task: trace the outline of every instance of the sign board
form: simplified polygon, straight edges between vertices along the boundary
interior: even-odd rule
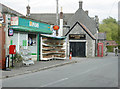
[[[86,40],[86,35],[84,34],[70,34],[69,37],[70,40]]]
[[[9,68],[9,55],[7,55],[6,58],[6,68]]]
[[[39,23],[35,22],[29,21],[29,26],[39,28]]]
[[[11,24],[10,28],[22,30],[31,31],[39,32],[46,33],[52,33],[52,31],[50,31],[50,25],[45,23],[41,23],[36,21],[30,20],[32,19],[26,19],[28,18],[24,19],[26,18],[15,17],[11,17]],[[27,27],[28,27],[28,28],[27,29]],[[35,28],[35,29],[34,30],[34,28]]]
[[[8,36],[13,36],[13,29],[9,29],[8,32]]]
[[[44,31],[44,29],[49,30],[50,30],[50,25],[43,23],[37,22],[32,20],[21,18],[19,18],[19,23],[18,21],[19,25],[19,26],[23,26],[35,28],[43,29]]]
[[[11,25],[18,25],[18,17],[11,17]]]

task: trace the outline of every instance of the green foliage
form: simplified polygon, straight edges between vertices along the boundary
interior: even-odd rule
[[[120,35],[117,35],[120,34],[120,28],[120,26],[118,30],[118,22],[116,21],[117,20],[111,17],[108,18],[103,20],[101,24],[99,24],[99,31],[102,32],[106,32],[106,40],[113,40],[117,42],[119,45],[120,43],[119,38],[120,40]],[[108,46],[107,49],[108,47],[108,52],[113,52],[113,50],[114,46]],[[118,33],[118,32],[119,32],[119,33]]]
[[[107,49],[108,52],[113,52],[114,46],[107,46],[108,51]]]
[[[16,53],[14,56],[14,62],[18,63],[21,62],[22,62],[23,58],[19,53]]]
[[[118,39],[119,49],[120,47],[120,23],[119,21],[118,28]]]
[[[106,32],[106,40],[113,40],[117,42],[118,43],[119,42],[118,37],[118,22],[116,21],[117,20],[111,17],[108,18],[103,20],[101,24],[99,24],[100,33],[101,32]]]
[[[102,20],[103,24],[107,24],[112,23],[117,24],[117,23],[116,19],[115,19],[111,17],[108,18],[103,20],[103,22]]]

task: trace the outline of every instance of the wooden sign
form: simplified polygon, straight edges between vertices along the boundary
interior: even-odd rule
[[[70,34],[69,37],[70,40],[86,40],[86,35],[84,34]]]

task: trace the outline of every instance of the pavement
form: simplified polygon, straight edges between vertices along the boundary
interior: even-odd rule
[[[71,61],[77,61],[77,63],[69,64],[68,65],[64,64],[64,66],[60,65],[59,65],[60,67],[53,66],[55,67],[54,69],[52,65],[51,69],[43,70],[38,72],[27,74],[26,74],[19,76],[7,78],[2,80],[2,87],[21,87],[102,87],[117,87],[118,85],[118,56],[115,56],[114,53],[111,53],[107,55],[109,56],[100,57],[88,58],[72,57],[72,60],[67,59],[65,60],[59,60],[43,61],[46,65],[46,66],[50,63],[48,62],[55,64],[55,65],[58,63],[68,63]]]
[[[9,70],[11,71],[8,71],[2,70],[2,76],[0,76],[0,79],[3,79],[16,76],[26,74],[37,72],[39,71],[48,69],[56,67],[61,66],[68,64],[77,63],[77,60],[74,60],[77,58],[72,58],[72,60],[69,60],[68,58],[66,59],[62,60],[64,59],[60,60],[59,58],[59,60],[55,60],[43,61],[36,61],[34,65],[25,66],[18,68],[13,68]]]
[[[83,58],[77,57],[79,58],[75,57],[72,57],[71,61],[69,58],[62,60],[64,59],[59,60],[61,59],[57,60],[53,60],[45,61],[36,61],[34,65],[25,66],[18,68],[13,68],[9,70],[11,71],[6,71],[2,70],[2,76],[0,76],[0,79],[4,79],[7,78],[21,75],[26,74],[37,72],[39,71],[48,69],[61,66],[69,64],[71,64],[79,62],[86,60],[88,60],[88,58]],[[96,59],[96,58],[95,56],[94,58],[90,58],[92,59]],[[98,58],[97,56],[97,59],[102,59],[100,58],[102,57]],[[114,56],[113,53],[112,56]]]

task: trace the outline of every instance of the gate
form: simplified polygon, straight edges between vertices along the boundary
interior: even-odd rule
[[[86,42],[70,42],[70,51],[72,51],[72,57],[86,57]]]

